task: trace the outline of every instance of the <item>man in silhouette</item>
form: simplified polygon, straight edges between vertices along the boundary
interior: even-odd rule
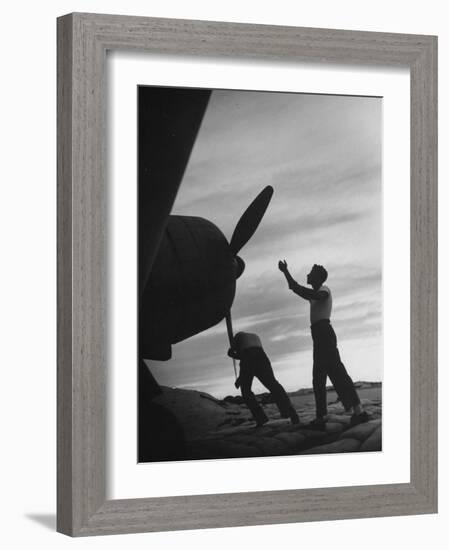
[[[326,270],[323,266],[315,264],[307,276],[307,282],[312,288],[305,287],[295,281],[288,270],[287,261],[279,261],[278,267],[287,280],[289,289],[302,298],[308,301],[310,305],[310,319],[313,344],[313,385],[316,408],[316,418],[312,421],[311,426],[317,429],[324,429],[327,416],[327,404],[326,381],[328,376],[343,405],[347,411],[352,410],[351,424],[355,425],[369,420],[369,416],[363,410],[353,382],[341,360],[337,344],[337,338],[330,321],[332,306],[332,295],[329,287],[324,285],[328,275]]]
[[[235,383],[236,388],[241,388],[242,397],[252,414],[256,422],[257,426],[261,426],[269,420],[264,411],[256,399],[251,389],[253,378],[257,377],[260,381],[271,393],[283,418],[290,418],[293,424],[299,424],[299,418],[287,394],[282,386],[275,378],[271,364],[262,346],[261,340],[257,334],[245,332],[239,332],[233,337],[232,346],[228,351],[228,355],[233,358],[240,360],[240,373]]]

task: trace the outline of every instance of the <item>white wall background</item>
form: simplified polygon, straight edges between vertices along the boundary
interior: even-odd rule
[[[23,548],[28,544],[44,548],[118,548],[125,544],[138,548],[160,548],[178,545],[184,548],[235,548],[253,544],[262,549],[284,544],[292,547],[333,548],[360,547],[364,549],[386,548],[395,543],[412,550],[447,539],[445,526],[449,519],[448,444],[444,438],[446,405],[443,390],[449,386],[449,375],[446,368],[440,369],[440,514],[432,516],[374,519],[157,534],[132,535],[71,540],[55,532],[55,388],[56,302],[55,298],[56,194],[55,190],[56,140],[56,16],[73,11],[81,11],[272,24],[431,34],[439,34],[440,128],[440,152],[448,151],[448,108],[444,98],[449,97],[449,34],[443,1],[431,0],[426,2],[379,0],[373,3],[348,0],[309,2],[230,0],[215,3],[202,0],[115,1],[86,0],[37,3],[17,0],[2,6],[0,113],[1,158],[0,247],[2,260],[0,292],[2,385],[0,391],[1,444],[0,491],[2,525],[0,536],[4,548]],[[448,293],[444,283],[448,276],[447,233],[448,217],[441,214],[440,233],[440,300],[446,305]],[[441,154],[440,182],[448,180],[447,155]],[[440,185],[440,213],[448,198],[447,186]],[[442,308],[440,331],[443,340],[449,325]],[[449,355],[441,346],[440,365],[448,365]]]

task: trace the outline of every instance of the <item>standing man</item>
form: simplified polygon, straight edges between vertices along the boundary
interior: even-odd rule
[[[263,425],[269,420],[263,409],[257,401],[251,389],[253,378],[257,377],[260,381],[271,393],[282,417],[286,418],[290,417],[292,424],[299,424],[299,417],[282,385],[277,381],[274,375],[271,363],[262,346],[261,340],[257,334],[245,332],[240,332],[235,335],[232,342],[232,346],[228,351],[229,356],[240,360],[240,373],[235,383],[236,388],[240,387],[243,398],[254,418],[258,427]]]
[[[278,267],[287,280],[289,288],[296,294],[310,303],[310,319],[313,344],[313,387],[315,396],[316,412],[316,418],[310,424],[317,429],[324,429],[327,415],[327,404],[326,381],[328,376],[343,405],[347,411],[352,410],[351,424],[355,425],[369,420],[369,416],[363,410],[352,380],[348,374],[341,360],[337,345],[337,338],[330,321],[332,306],[332,295],[330,289],[324,285],[328,275],[326,270],[323,266],[315,264],[307,276],[307,282],[312,288],[304,287],[295,281],[288,270],[287,261],[279,261]]]

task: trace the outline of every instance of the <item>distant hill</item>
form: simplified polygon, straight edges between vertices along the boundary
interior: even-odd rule
[[[364,389],[377,388],[382,386],[382,382],[359,381],[354,383],[354,386],[358,389]],[[302,388],[292,392],[287,392],[290,397],[295,397],[307,395],[313,395],[313,388]],[[265,392],[258,394],[256,394],[256,398],[263,404],[267,403],[272,403],[274,402],[269,392]],[[222,400],[227,403],[243,404],[243,399],[239,393],[239,395],[233,396],[229,395]],[[334,390],[333,386],[327,386],[327,392],[333,392]]]

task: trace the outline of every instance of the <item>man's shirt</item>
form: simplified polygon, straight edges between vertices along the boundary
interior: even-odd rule
[[[317,291],[324,291],[328,294],[327,298],[319,300],[309,300],[310,306],[310,320],[311,324],[313,324],[320,320],[325,319],[330,319],[332,308],[332,295],[330,290],[327,286],[323,285]]]

